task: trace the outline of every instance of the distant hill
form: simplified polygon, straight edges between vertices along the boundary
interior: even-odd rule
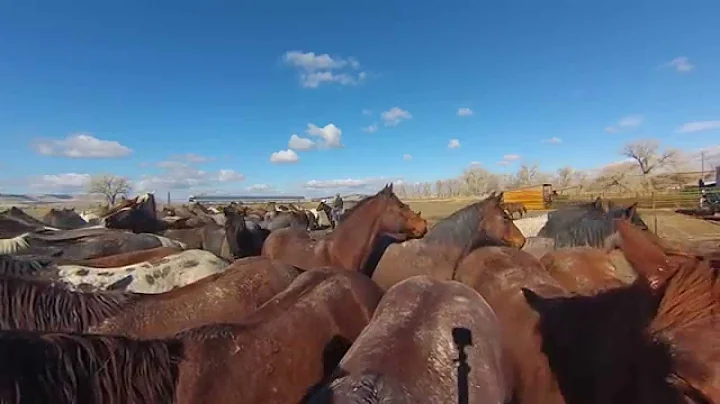
[[[102,196],[83,194],[40,194],[36,195],[22,194],[8,194],[0,193],[0,205],[12,205],[16,204],[20,205],[37,204],[69,203],[76,202],[80,203],[99,202],[103,200]]]

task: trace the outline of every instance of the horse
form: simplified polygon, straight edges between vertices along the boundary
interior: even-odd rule
[[[89,225],[80,215],[75,212],[75,209],[55,209],[53,208],[43,216],[42,221],[52,227],[64,230],[76,229],[88,226]]]
[[[137,234],[124,231],[90,227],[72,230],[45,232],[37,232],[25,234],[12,239],[5,239],[4,252],[9,250],[15,254],[30,254],[54,257],[58,259],[73,260],[86,260],[118,254],[161,247],[173,247],[182,249],[186,247],[183,243],[153,234],[142,233]]]
[[[114,268],[136,264],[143,262],[161,258],[181,252],[183,250],[178,247],[159,247],[149,249],[117,254],[98,258],[77,261],[60,259],[55,261],[58,265],[78,265],[95,268]]]
[[[503,209],[507,212],[510,217],[513,218],[515,213],[519,213],[519,217],[522,218],[525,213],[526,215],[527,210],[524,204],[520,202],[503,202],[502,205]]]
[[[442,280],[453,280],[454,270],[462,258],[477,248],[490,245],[503,245],[521,248],[526,240],[512,220],[502,208],[500,202],[504,194],[500,193],[469,205],[455,212],[432,227],[422,239],[406,241],[402,243],[390,245],[387,249],[377,248],[366,266],[366,272],[372,273],[372,277],[381,288],[386,289],[398,282],[411,276],[423,274]]]
[[[292,211],[287,211],[282,211],[278,212],[270,219],[263,222],[261,226],[270,231],[275,231],[280,229],[289,228],[304,230],[310,230],[310,221],[308,217],[304,212]]]
[[[497,315],[502,334],[506,360],[514,376],[513,403],[522,404],[541,404],[545,403],[560,404],[565,402],[547,358],[543,351],[542,342],[533,331],[538,321],[538,315],[527,303],[521,291],[521,286],[540,291],[546,296],[564,296],[568,293],[546,272],[539,260],[528,253],[511,247],[500,247],[494,246],[475,249],[461,261],[456,272],[456,280],[471,287],[481,294]]]
[[[236,210],[225,208],[223,212],[225,219],[224,225],[226,238],[230,251],[235,259],[253,256],[257,256],[261,254],[262,246],[269,235],[270,231],[261,227],[253,222],[246,219],[244,214],[237,213]]]
[[[502,337],[497,318],[488,303],[472,288],[454,281],[439,281],[426,276],[415,276],[396,284],[387,291],[380,302],[371,321],[342,359],[333,376],[339,377],[312,397],[310,404],[358,404],[370,402],[445,404],[456,399],[461,403],[506,403],[512,400],[512,378],[503,359]],[[398,389],[380,389],[387,381]]]
[[[228,262],[207,251],[190,249],[168,256],[130,265],[112,268],[97,268],[78,265],[57,265],[57,280],[69,285],[69,289],[89,291],[117,290],[138,293],[152,294],[165,292],[190,284],[214,274],[222,272],[229,266]]]
[[[546,270],[562,287],[571,292],[584,295],[593,295],[602,290],[623,286],[632,283],[637,275],[627,261],[619,251],[608,252],[604,250],[590,247],[574,247],[570,248],[564,248],[548,252],[540,260]]]
[[[118,314],[107,318],[101,323],[88,329],[92,333],[116,335],[145,339],[169,337],[183,330],[215,323],[229,323],[238,322],[288,287],[300,273],[293,267],[261,257],[254,257],[237,260],[222,272],[201,279],[194,283],[163,293],[147,296]]]
[[[393,192],[391,184],[386,186],[375,195],[362,201],[351,211],[343,222],[330,234],[322,238],[311,238],[306,231],[292,228],[278,230],[270,234],[266,240],[262,250],[262,255],[283,261],[303,269],[309,269],[327,266],[352,271],[362,271],[375,245],[379,235],[390,234],[397,238],[420,238],[427,232],[427,222],[419,214],[414,212],[405,204],[401,202]]]
[[[112,229],[119,229],[132,231],[134,233],[159,233],[166,230],[174,228],[185,228],[192,227],[186,224],[191,217],[187,217],[174,222],[169,222],[158,218],[154,196],[152,193],[146,193],[135,198],[114,208],[103,217],[102,222],[105,227]]]
[[[28,364],[18,362],[18,366],[3,366],[0,396],[15,401],[27,397],[32,402],[141,402],[190,404],[213,403],[293,403],[302,402],[309,389],[324,381],[345,352],[369,321],[381,295],[379,289],[366,277],[360,274],[330,270],[313,270],[299,276],[290,287],[240,323],[209,325],[184,331],[168,339],[136,340],[119,336],[75,335],[24,333],[0,333],[0,361],[20,360],[24,353],[36,351],[27,357]],[[154,383],[151,394],[139,376],[154,375],[147,380]],[[153,349],[142,350],[137,344],[145,344]]]
[[[533,255],[541,255],[550,250],[567,247],[579,247],[583,246],[599,248],[607,248],[617,234],[612,220],[619,218],[627,218],[634,224],[645,231],[649,229],[637,212],[637,203],[625,208],[606,201],[597,200],[593,203],[551,212],[548,216],[548,221],[539,232],[537,236],[539,240],[545,239],[549,242],[546,250],[540,249],[533,251]],[[535,243],[535,239],[528,244],[527,248],[531,249]]]
[[[332,212],[332,207],[323,201],[320,201],[317,207],[316,206],[316,211],[320,212],[324,212],[327,217],[328,221],[330,222],[330,226],[334,229],[336,225]]]

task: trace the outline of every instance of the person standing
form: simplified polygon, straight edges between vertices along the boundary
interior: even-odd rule
[[[343,210],[343,200],[340,195],[341,194],[337,193],[334,200],[333,199],[332,210],[332,214],[334,223],[339,223],[340,215],[342,214]]]

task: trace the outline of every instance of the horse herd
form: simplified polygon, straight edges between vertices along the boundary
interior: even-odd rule
[[[116,206],[94,224],[76,220],[72,211],[54,211],[55,219],[37,220],[14,208],[0,215],[0,403],[310,403],[314,404],[507,403],[569,404],[582,403],[720,403],[719,282],[720,246],[698,248],[663,239],[650,232],[634,206],[624,207],[605,200],[563,208],[541,216],[513,221],[502,205],[502,194],[495,194],[461,209],[429,228],[425,219],[396,197],[390,185],[348,210],[332,231],[318,232],[307,212],[250,209],[233,204],[218,212],[197,205],[158,212],[152,195],[144,195]]]

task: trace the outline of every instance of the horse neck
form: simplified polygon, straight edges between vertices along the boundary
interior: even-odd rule
[[[341,267],[348,270],[362,270],[371,253],[379,234],[380,226],[380,220],[384,210],[382,206],[378,206],[380,200],[372,200],[359,207],[360,211],[355,211],[343,220],[331,234],[332,244],[331,249],[334,257],[338,260]],[[366,212],[374,208],[381,212],[370,217]]]

